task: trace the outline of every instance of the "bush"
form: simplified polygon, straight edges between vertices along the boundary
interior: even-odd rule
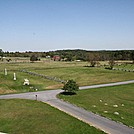
[[[65,92],[76,93],[74,92],[79,90],[79,88],[75,81],[73,80],[68,80],[68,81],[63,87],[63,89]]]
[[[38,60],[38,57],[36,55],[32,55],[30,58],[30,61],[33,62]]]

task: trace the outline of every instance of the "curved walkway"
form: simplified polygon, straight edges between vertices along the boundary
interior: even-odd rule
[[[134,134],[134,129],[128,127],[124,125],[100,116],[87,111],[81,108],[77,107],[73,105],[62,101],[57,98],[56,99],[56,95],[63,91],[60,89],[56,90],[44,91],[34,92],[33,92],[17,94],[4,95],[0,95],[0,99],[11,99],[15,98],[28,99],[41,101],[46,103],[70,115],[75,117],[76,118],[85,122],[101,130],[102,130],[107,133],[114,134]],[[103,84],[90,86],[80,87],[81,90],[91,88],[96,88],[110,86],[120,85],[125,84],[134,83],[134,80],[130,80],[132,81],[120,82],[107,84]],[[37,99],[36,97],[37,94]]]

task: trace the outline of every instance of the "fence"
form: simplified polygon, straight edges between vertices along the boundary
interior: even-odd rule
[[[66,83],[66,81],[64,80],[59,79],[61,78],[52,77],[41,74],[35,73],[30,71],[24,70],[18,70],[21,72],[27,73],[27,74],[40,77],[45,79],[52,80],[57,82]]]

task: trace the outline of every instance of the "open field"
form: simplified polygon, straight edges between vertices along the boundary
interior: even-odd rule
[[[115,65],[114,68],[121,69],[126,70],[124,69],[129,70],[133,70],[134,72],[134,64],[118,64],[120,65]]]
[[[62,83],[51,80],[45,79],[37,76],[33,76],[19,71],[20,70],[25,70],[44,75],[51,77],[54,77],[59,79],[64,80],[72,79],[76,81],[79,86],[89,85],[106,83],[122,81],[131,80],[134,78],[134,73],[132,72],[127,72],[114,70],[110,70],[104,69],[104,67],[103,66],[99,67],[93,67],[95,68],[89,67],[85,67],[90,63],[84,62],[56,62],[48,60],[43,60],[43,62],[27,63],[17,63],[19,62],[13,63],[1,63],[0,66],[0,94],[10,93],[15,92],[22,92],[35,91],[35,89],[41,90],[52,89],[62,88],[63,84]],[[27,86],[23,86],[23,83],[25,78],[29,79],[31,85]],[[15,82],[13,79],[13,75],[14,71],[16,73],[17,79]],[[5,67],[7,69],[8,75],[6,76],[4,75],[4,71]]]
[[[26,70],[35,73],[41,74],[46,76],[58,78],[62,80],[66,80],[71,79],[75,80],[79,86],[107,83],[131,80],[134,78],[134,72],[126,72],[118,70],[112,70],[104,69],[104,66],[96,67],[84,67],[90,64],[86,62],[56,62],[48,60],[43,60],[43,62],[38,62],[32,63],[28,62],[0,63],[0,94],[14,93],[23,92],[35,91],[36,89],[41,90],[45,90],[61,88],[63,87],[63,83],[57,82],[53,80],[44,79],[38,76],[34,76],[20,71],[18,70]],[[56,133],[67,133],[72,134],[85,132],[86,133],[103,133],[81,122],[79,122],[83,124],[76,123],[77,120],[49,106],[45,104],[39,102],[26,100],[0,100],[0,109],[2,109],[0,112],[0,131],[4,132],[13,133],[15,132],[20,133]],[[73,96],[67,96],[59,95],[60,98],[70,102],[86,109],[93,112],[112,119],[118,121],[122,122],[129,126],[134,126],[133,118],[134,104],[133,96],[133,91],[134,83],[129,85],[125,85],[112,87],[108,87],[96,89],[92,89],[83,91],[79,91],[77,95]],[[24,80],[25,78],[29,79],[31,85],[23,85]],[[16,73],[17,79],[15,82],[13,79],[13,75],[14,71]],[[4,75],[4,71],[5,67],[7,70],[7,76]],[[119,115],[114,115],[113,112],[119,112]],[[118,107],[113,107],[113,105],[118,105]],[[46,116],[46,119],[42,118]],[[99,101],[102,100],[102,102]],[[104,104],[107,103],[107,105]]]
[[[18,133],[16,134],[38,134],[36,133],[43,134],[83,134],[81,133],[88,134],[99,134],[104,132],[98,130],[94,128],[89,126],[89,125],[82,122],[62,112],[44,103],[35,101],[27,100],[12,99],[10,100],[0,100],[0,132],[4,132],[12,134]]]
[[[69,102],[85,109],[101,115],[103,116],[122,123],[127,125],[130,126],[134,127],[134,96],[133,98],[134,92],[134,84],[127,84],[129,85],[124,85],[109,87],[104,87],[95,89],[91,89],[83,90],[77,92],[77,95],[69,96],[61,94],[57,96],[59,97],[59,98]],[[118,112],[118,113],[114,114],[114,112]],[[119,115],[118,114],[119,112]]]

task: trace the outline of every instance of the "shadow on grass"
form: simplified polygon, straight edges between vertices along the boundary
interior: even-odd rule
[[[74,92],[62,92],[59,94],[64,95],[76,95],[76,93]]]

